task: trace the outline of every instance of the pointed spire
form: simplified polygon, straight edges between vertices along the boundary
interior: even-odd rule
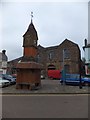
[[[33,16],[33,12],[31,12],[31,22],[27,30],[23,36],[24,37],[23,46],[23,47],[28,46],[30,46],[32,43],[32,41],[36,41],[37,44],[38,36],[37,32],[33,24],[32,20]]]
[[[31,22],[32,24],[33,13],[32,11],[31,14]]]

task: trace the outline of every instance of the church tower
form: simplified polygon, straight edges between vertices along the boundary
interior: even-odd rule
[[[24,52],[24,56],[28,57],[29,56],[35,57],[37,54],[37,43],[38,37],[37,32],[32,22],[31,22],[26,32],[23,36],[23,42]]]
[[[38,38],[37,32],[33,24],[32,17],[33,16],[31,13],[31,22],[27,30],[23,36],[23,45],[24,49],[23,54],[24,58],[23,59],[24,61],[28,60],[26,61],[33,61],[31,60],[36,61],[37,55],[37,50],[38,52],[37,48],[37,44]]]
[[[16,88],[19,89],[32,89],[32,86],[34,86],[34,88],[41,85],[41,80],[40,75],[42,67],[43,68],[42,64],[37,63],[37,59],[38,49],[37,45],[38,37],[37,32],[33,24],[32,18],[33,16],[31,11],[31,22],[27,30],[23,36],[23,55],[22,59],[17,65],[17,73]]]

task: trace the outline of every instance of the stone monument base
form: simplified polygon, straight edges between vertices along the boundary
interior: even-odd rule
[[[27,89],[32,90],[34,88],[38,88],[36,87],[41,86],[41,77],[40,79],[41,73],[41,69],[44,67],[40,64],[35,62],[21,62],[17,64],[17,74],[16,85],[16,89]]]

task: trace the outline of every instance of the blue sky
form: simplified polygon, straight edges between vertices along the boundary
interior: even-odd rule
[[[71,1],[65,2],[67,1],[60,2],[56,1],[58,2],[53,1],[47,2],[22,1],[24,0],[17,1],[15,0],[12,2],[9,0],[2,0],[0,4],[0,12],[1,16],[0,17],[0,21],[2,21],[0,25],[0,42],[3,44],[0,44],[0,52],[2,49],[6,49],[9,60],[11,60],[19,57],[23,55],[23,50],[22,45],[23,39],[23,35],[27,29],[30,23],[31,19],[30,13],[33,11],[33,22],[37,31],[39,40],[38,39],[38,44],[40,44],[45,47],[53,46],[58,45],[64,40],[67,38],[68,39],[78,44],[81,50],[82,58],[83,56],[83,52],[82,47],[84,44],[84,39],[87,38],[88,40],[88,0],[77,1],[69,2]]]

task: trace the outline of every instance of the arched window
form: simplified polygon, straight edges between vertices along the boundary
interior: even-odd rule
[[[53,65],[52,64],[48,65],[48,70],[55,70],[57,68]]]

